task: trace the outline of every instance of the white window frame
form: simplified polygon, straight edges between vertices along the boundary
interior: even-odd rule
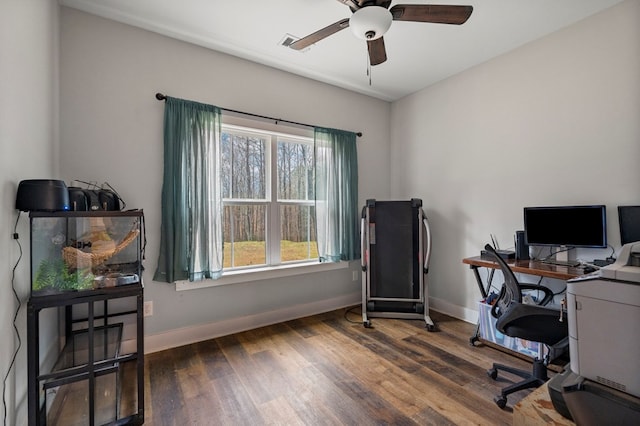
[[[272,236],[270,235],[271,219],[272,214],[270,205],[272,197],[273,179],[271,178],[266,181],[265,195],[265,199],[247,199],[223,198],[223,207],[230,206],[266,205],[266,217],[265,222],[268,227],[265,233],[265,265],[235,267],[223,269],[223,276],[229,272],[244,269],[251,269],[273,265],[269,248],[271,244],[271,240]],[[267,146],[265,152],[265,161],[268,175],[273,174],[271,173],[272,157],[273,153],[271,147],[273,144],[273,137],[271,133],[257,129],[243,126],[224,124],[221,127],[221,132],[230,131],[240,135],[251,136],[256,136],[265,139]]]
[[[194,290],[198,289],[251,282],[316,273],[349,268],[350,262],[343,261],[339,262],[326,262],[322,263],[317,261],[312,262],[285,264],[275,267],[270,267],[236,270],[224,272],[222,277],[216,280],[208,279],[196,282],[184,281],[176,281],[175,286],[176,291]]]
[[[272,199],[271,212],[275,220],[271,224],[273,233],[272,236],[278,240],[278,244],[269,245],[268,247],[273,251],[273,259],[277,259],[277,263],[274,262],[273,265],[287,265],[297,263],[307,263],[316,261],[319,259],[306,259],[294,261],[290,261],[282,262],[280,257],[281,253],[280,243],[281,239],[280,231],[281,227],[280,216],[280,211],[281,207],[289,205],[298,205],[314,207],[316,201],[307,199],[305,200],[294,200],[280,199],[277,195],[278,190],[277,183],[277,169],[272,175],[272,188],[274,188],[274,195]],[[272,145],[272,155],[274,159],[271,163],[271,166],[277,166],[277,150],[280,139],[285,139],[290,142],[306,144],[313,148],[314,142],[312,137],[303,137],[280,133],[276,133],[276,141]]]
[[[313,148],[313,137],[303,136],[286,133],[246,127],[237,125],[223,124],[221,131],[231,132],[241,135],[259,137],[265,140],[266,146],[265,157],[267,180],[264,199],[245,199],[223,198],[223,206],[266,205],[266,218],[265,222],[267,227],[265,234],[265,265],[228,267],[227,272],[245,269],[253,269],[265,267],[277,267],[297,263],[306,263],[318,261],[315,259],[306,259],[294,261],[281,262],[280,231],[281,226],[280,219],[280,207],[287,205],[301,205],[313,207],[314,200],[287,200],[278,198],[277,150],[278,144],[282,139],[289,142],[306,144]]]
[[[265,235],[266,245],[266,264],[257,266],[244,266],[224,269],[222,277],[216,280],[209,279],[196,282],[182,281],[176,281],[176,291],[189,290],[292,276],[348,268],[350,262],[328,262],[320,263],[318,259],[280,262],[280,207],[284,205],[299,204],[314,206],[314,200],[285,200],[277,199],[277,170],[270,170],[270,178],[267,184],[264,200],[223,199],[224,205],[242,205],[266,203],[267,207],[267,221],[268,231]],[[292,142],[299,141],[313,146],[313,132],[307,128],[288,127],[283,131],[284,125],[246,119],[241,117],[232,117],[228,115],[223,118],[222,131],[231,131],[264,137],[269,145],[269,149],[265,152],[265,161],[269,161],[269,168],[276,167],[278,138],[282,138]],[[277,241],[273,245],[270,241]]]

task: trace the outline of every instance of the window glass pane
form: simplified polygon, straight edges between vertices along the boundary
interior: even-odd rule
[[[310,200],[314,199],[312,174],[313,168],[313,145],[308,143],[303,143],[292,140],[279,139],[278,144],[277,162],[278,178],[278,200]]]
[[[221,138],[222,174],[223,198],[244,199],[266,199],[266,169],[265,158],[267,142],[265,138],[259,136],[233,132],[222,132]]]
[[[281,231],[281,244],[280,249],[282,262],[314,259],[318,258],[314,220],[315,217],[314,206],[293,204],[295,205],[283,205],[280,207]]]
[[[266,264],[266,245],[265,234],[266,212],[266,205],[254,205],[232,206],[224,206],[224,227],[223,231],[224,243],[224,262],[223,267],[227,268]]]

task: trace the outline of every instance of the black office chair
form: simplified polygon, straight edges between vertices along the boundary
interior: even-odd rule
[[[535,304],[524,304],[522,292],[524,285],[519,284],[513,272],[504,260],[497,254],[492,246],[487,244],[484,249],[490,253],[498,264],[504,276],[505,281],[498,298],[492,308],[492,315],[497,318],[496,329],[505,335],[542,343],[548,347],[549,351],[543,360],[536,358],[533,363],[533,368],[531,372],[496,363],[486,372],[493,380],[497,379],[499,369],[523,378],[524,380],[503,388],[500,395],[493,399],[500,408],[504,408],[507,403],[507,395],[525,389],[539,387],[548,380],[547,371],[547,366],[549,362],[566,352],[568,345],[568,328],[566,316],[561,315],[561,309]]]

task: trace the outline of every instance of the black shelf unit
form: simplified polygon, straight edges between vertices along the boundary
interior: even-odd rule
[[[29,426],[56,425],[138,425],[144,423],[144,341],[142,264],[143,214],[141,210],[127,211],[92,211],[30,212],[31,242],[31,294],[27,306],[28,422]]]
[[[54,388],[73,385],[85,387],[87,398],[86,416],[78,423],[92,425],[99,424],[136,425],[144,423],[144,354],[143,331],[143,283],[137,283],[119,287],[75,292],[50,296],[34,296],[29,299],[27,309],[28,349],[28,394],[29,426],[47,425],[48,391]],[[40,372],[40,340],[39,336],[41,311],[49,308],[63,308],[65,312],[66,343],[60,353],[57,361],[50,372]],[[127,363],[134,366],[125,370],[130,373],[134,369],[136,378],[135,395],[129,395],[128,399],[135,401],[135,408],[127,411],[126,415],[121,417],[120,401],[123,396],[121,392],[122,381],[130,380],[130,376],[124,377],[123,365]],[[131,353],[120,353],[123,326],[123,322],[114,322],[123,317],[135,315],[136,331],[136,344],[135,351]],[[106,401],[97,401],[96,390],[100,385],[97,380],[108,375],[113,375],[115,393]],[[74,307],[84,304],[87,308],[87,315],[83,322],[87,324],[85,329],[70,330],[69,318]],[[134,311],[110,311],[108,301],[121,298],[135,298],[136,307]],[[101,421],[96,405],[113,404],[113,416]]]

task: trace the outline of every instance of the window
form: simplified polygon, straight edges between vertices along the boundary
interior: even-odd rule
[[[313,153],[314,147],[312,138],[266,131],[239,126],[223,125],[221,136],[221,162],[223,195],[223,228],[224,266],[226,270],[314,260],[318,258],[315,225],[313,171]]]
[[[162,192],[162,221],[159,256],[154,280],[166,282],[195,281],[221,278],[223,269],[231,270],[235,276],[245,275],[234,271],[250,268],[275,271],[304,269],[282,264],[306,262],[316,259],[321,263],[348,261],[360,258],[356,133],[336,129],[313,127],[313,144],[310,132],[300,133],[292,127],[290,134],[280,133],[278,123],[260,125],[261,129],[240,126],[233,114],[225,118],[226,125],[222,125],[220,107],[166,96],[164,132],[164,166]]]
[[[262,266],[265,272],[306,269],[282,264],[301,262],[317,259],[319,263],[349,261],[360,258],[358,202],[358,178],[356,133],[321,127],[313,127],[313,164],[311,132],[284,134],[275,129],[278,123],[256,129],[236,126],[237,116],[227,117],[226,126],[222,126],[220,107],[166,96],[164,131],[164,166],[162,192],[162,221],[159,256],[154,280],[166,282],[193,281],[221,278],[223,268],[233,270]]]

